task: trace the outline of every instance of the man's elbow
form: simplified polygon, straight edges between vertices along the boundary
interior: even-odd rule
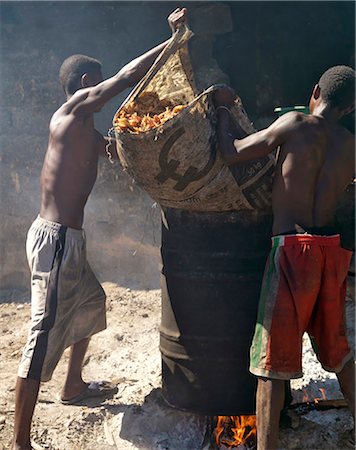
[[[122,68],[118,74],[119,77],[122,82],[126,84],[127,87],[132,87],[136,85],[140,80],[142,77],[141,70],[141,64],[138,64],[136,60],[133,60]]]
[[[136,84],[134,74],[134,70],[128,66],[126,66],[120,70],[115,77],[117,85],[120,86],[120,90],[123,91],[128,88],[132,87]]]

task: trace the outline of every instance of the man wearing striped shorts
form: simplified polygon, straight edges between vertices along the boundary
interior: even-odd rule
[[[258,450],[273,450],[277,448],[280,413],[284,403],[284,381],[302,376],[302,335],[308,332],[319,360],[325,369],[336,373],[343,393],[354,416],[355,404],[353,355],[346,337],[344,318],[346,279],[352,252],[341,247],[340,240],[334,225],[334,217],[337,204],[346,186],[351,182],[354,175],[354,136],[337,122],[355,108],[355,72],[351,67],[337,66],[326,71],[315,86],[310,101],[310,115],[292,111],[277,119],[270,127],[240,140],[234,139],[234,129],[229,112],[234,96],[230,89],[225,89],[216,93],[214,100],[219,120],[218,131],[218,146],[228,164],[238,164],[262,157],[279,147],[272,192],[273,224],[272,248],[266,266],[260,299],[258,316],[250,354],[250,371],[258,377],[257,400],[257,432]]]

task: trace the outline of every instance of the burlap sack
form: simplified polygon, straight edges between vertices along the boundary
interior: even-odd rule
[[[115,117],[124,106],[136,98],[144,91],[155,91],[160,98],[167,98],[175,104],[188,105],[182,111],[162,125],[149,131],[138,133],[121,132],[115,129],[118,155],[123,167],[133,178],[152,198],[163,206],[198,211],[226,211],[270,207],[271,181],[275,158],[269,157],[229,169],[216,149],[216,116],[211,100],[211,94],[219,85],[212,86],[197,96],[186,44],[192,34],[186,27],[177,32],[143,79],[134,89],[116,112],[113,123],[115,128]],[[243,108],[239,98],[231,110],[242,136],[252,133],[254,129]]]

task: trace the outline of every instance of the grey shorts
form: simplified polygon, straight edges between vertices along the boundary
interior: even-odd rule
[[[18,371],[18,377],[47,381],[51,379],[53,372],[66,348],[106,328],[105,294],[88,263],[86,257],[86,244],[84,231],[69,228],[53,222],[48,221],[38,217],[33,223],[28,232],[26,246],[27,257],[31,273],[31,326]]]

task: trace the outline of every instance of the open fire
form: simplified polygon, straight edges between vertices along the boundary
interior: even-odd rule
[[[310,398],[306,390],[304,388],[303,391],[304,395],[303,398],[303,402],[311,402],[318,403],[320,399],[321,400],[326,400],[325,389],[321,388],[319,388],[319,390],[321,393],[322,397],[317,397],[313,399]]]
[[[255,415],[225,416],[218,416],[208,415],[206,425],[204,438],[201,449],[204,450],[257,450],[257,423]],[[304,397],[302,402],[297,403],[293,402],[285,406],[281,412],[280,423],[280,427],[286,429],[297,429],[300,424],[300,417],[312,411],[322,411],[330,409],[339,409],[347,407],[347,401],[343,398],[326,400],[325,389],[319,388],[320,393],[312,396],[303,390]]]
[[[256,450],[257,445],[256,415],[242,415],[240,416],[214,416],[214,425],[215,427],[212,438],[214,441],[213,448],[220,450]],[[325,389],[319,388],[321,396],[311,399],[306,390],[303,391],[304,395],[303,399],[303,403],[293,404],[289,408],[298,410],[301,415],[313,409],[321,409],[333,407],[344,407],[345,405],[343,400],[326,401]]]
[[[216,416],[216,427],[214,431],[216,444],[217,448],[222,450],[229,449],[256,449],[256,415],[244,415],[240,416]]]

